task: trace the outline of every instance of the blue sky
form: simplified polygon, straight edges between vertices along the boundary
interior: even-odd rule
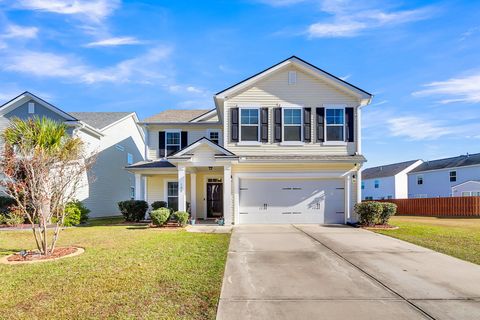
[[[0,100],[4,102],[24,91],[29,90],[67,111],[136,111],[140,118],[171,108],[213,108],[213,94],[291,55],[296,55],[374,94],[373,103],[364,109],[363,150],[370,166],[419,158],[426,160],[480,151],[480,1],[371,1],[323,0],[167,1],[75,0],[0,0]]]

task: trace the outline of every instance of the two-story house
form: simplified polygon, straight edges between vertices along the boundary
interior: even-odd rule
[[[362,180],[361,184],[362,194],[362,200],[400,199],[408,197],[408,172],[419,166],[422,162],[422,160],[412,160],[403,162],[379,166],[366,169],[362,171]]]
[[[120,214],[116,202],[133,198],[135,193],[135,184],[134,175],[124,170],[125,166],[144,159],[145,142],[143,130],[137,125],[138,119],[136,114],[132,112],[65,112],[48,102],[29,92],[25,92],[0,106],[0,131],[4,130],[9,124],[12,118],[28,119],[34,117],[46,117],[66,124],[69,133],[82,139],[86,146],[87,154],[95,156],[96,161],[92,169],[85,173],[84,182],[80,187],[75,197],[84,203],[91,211],[90,217],[110,216]]]
[[[188,202],[193,219],[225,218],[225,224],[268,223],[343,223],[356,220],[352,207],[361,198],[359,169],[366,160],[361,154],[361,108],[371,102],[371,94],[294,56],[217,93],[214,97],[215,108],[211,110],[168,110],[141,121],[146,133],[146,159],[126,168],[135,175],[137,198],[151,202],[162,200],[175,209],[186,210]]]
[[[480,153],[476,154],[469,154],[448,158],[429,161],[425,161],[419,166],[408,173],[408,198],[423,198],[461,196],[480,196]]]

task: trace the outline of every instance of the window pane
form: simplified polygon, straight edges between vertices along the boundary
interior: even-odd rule
[[[241,140],[244,141],[258,141],[258,126],[242,126],[241,129]]]
[[[174,196],[178,196],[178,182],[168,182],[168,191],[167,189],[168,195],[169,197]]]
[[[166,134],[167,139],[166,143],[169,144],[180,144],[180,133],[178,132],[167,132]]]
[[[178,211],[178,197],[168,197],[168,207],[173,209],[174,211]]]
[[[296,124],[300,125],[301,123],[301,109],[284,109],[284,124]]]
[[[301,141],[301,127],[299,126],[285,126],[284,129],[284,136],[285,134],[284,140],[287,141]]]
[[[179,150],[181,148],[177,145],[167,145],[166,148],[167,152],[167,156],[169,156],[173,154]]]
[[[241,124],[258,124],[258,109],[241,109]]]
[[[343,125],[344,123],[344,110],[342,109],[327,109],[326,112],[326,120],[327,124],[339,124]]]
[[[344,141],[343,133],[344,127],[342,126],[327,126],[327,141]]]

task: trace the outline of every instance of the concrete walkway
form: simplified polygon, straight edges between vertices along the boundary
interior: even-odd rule
[[[405,242],[360,229],[343,226],[292,225],[235,226],[232,235],[217,317],[219,319],[389,319],[480,319],[480,266],[445,255]]]

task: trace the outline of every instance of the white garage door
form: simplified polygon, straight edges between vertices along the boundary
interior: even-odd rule
[[[240,179],[239,208],[239,224],[292,223],[324,223],[328,224],[333,223],[344,223],[344,181],[340,179],[329,180],[319,179],[291,179],[273,180],[251,179]]]

